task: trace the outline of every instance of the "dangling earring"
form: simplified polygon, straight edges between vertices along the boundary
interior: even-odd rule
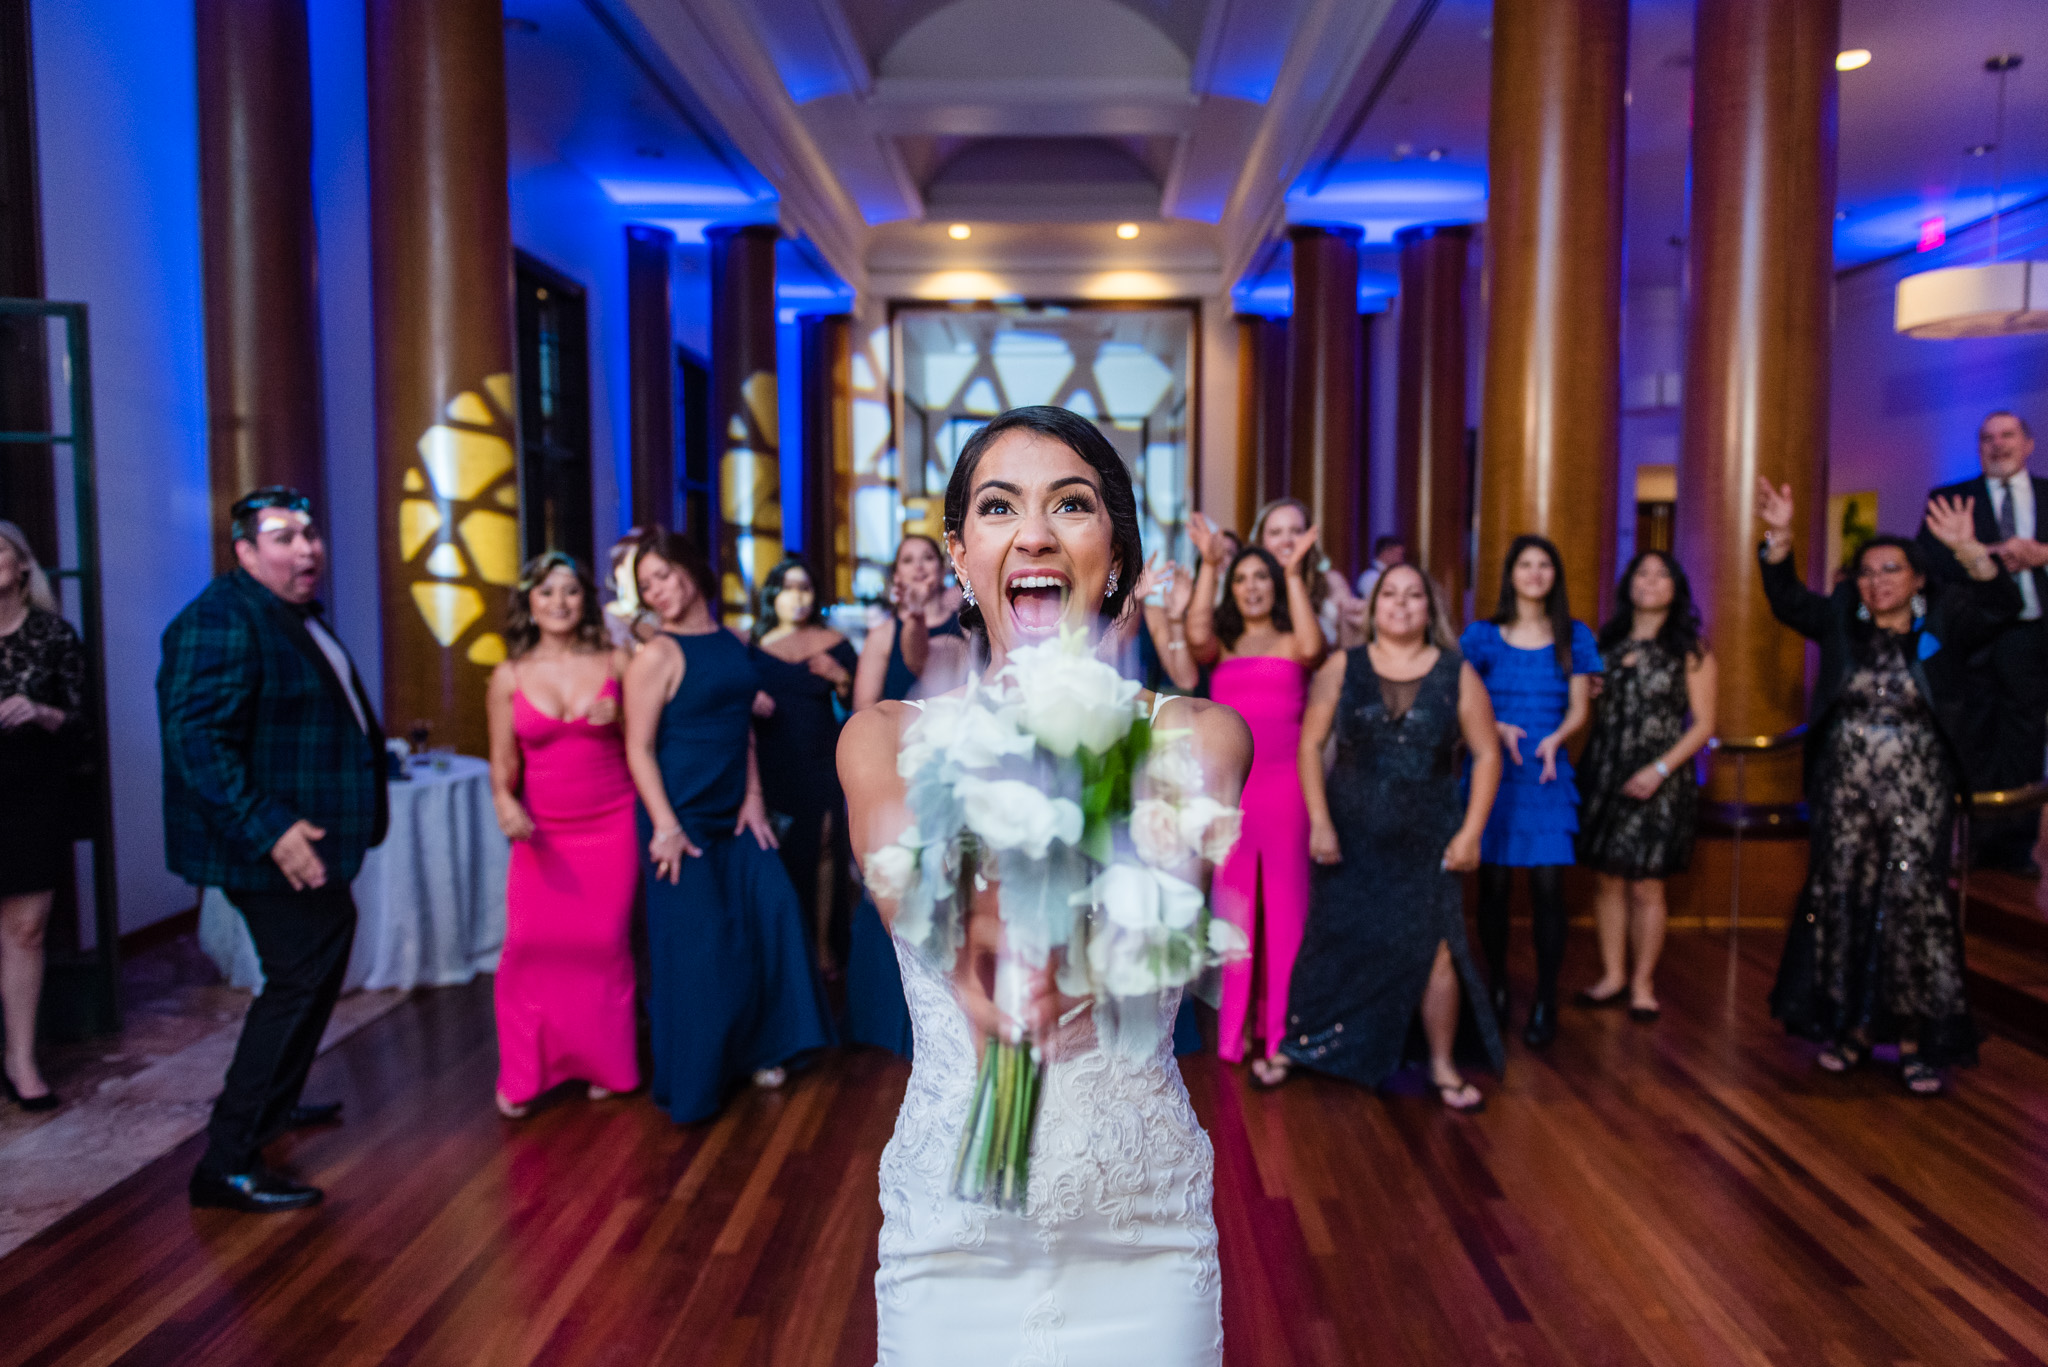
[[[1105,599],[1113,596],[1117,589],[1119,580],[1117,571],[1112,569],[1108,577],[1105,592]]]
[[[977,605],[975,596],[971,584],[966,579],[962,578],[960,584],[963,604],[967,607],[973,607]]]
[[[1912,616],[1916,623],[1926,615],[1927,606],[1924,594],[1916,593],[1911,597],[1909,605]]]
[[[1856,615],[1859,620],[1866,623],[1872,621],[1872,615],[1867,604],[1859,603]]]

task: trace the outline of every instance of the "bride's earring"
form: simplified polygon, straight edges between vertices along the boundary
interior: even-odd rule
[[[976,607],[977,601],[971,583],[962,578],[960,584],[963,604],[968,607]]]
[[[1114,595],[1118,587],[1119,579],[1116,570],[1112,569],[1108,577],[1104,595],[1106,599]]]

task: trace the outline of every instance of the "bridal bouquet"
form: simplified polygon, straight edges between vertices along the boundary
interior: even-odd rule
[[[906,731],[898,760],[913,824],[896,842],[870,853],[864,868],[871,891],[898,904],[894,931],[948,972],[962,943],[974,895],[994,885],[1006,946],[996,971],[995,1003],[1012,1020],[1021,1016],[1028,976],[1062,950],[1055,982],[1066,995],[1091,998],[1102,1046],[1142,1058],[1158,1047],[1162,1029],[1159,996],[1249,951],[1241,930],[1211,913],[1203,891],[1185,877],[1199,861],[1220,862],[1238,837],[1242,812],[1206,797],[1190,731],[1154,728],[1137,696],[1140,688],[1090,653],[1084,633],[1064,631],[1057,641],[1016,650],[996,677],[956,698],[932,699]],[[983,1055],[954,1171],[960,1198],[1022,1210],[1044,1063],[1037,1041],[1021,1032],[991,1040]]]

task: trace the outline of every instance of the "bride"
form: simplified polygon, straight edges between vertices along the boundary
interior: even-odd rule
[[[879,1367],[954,1367],[962,1363],[1040,1367],[1216,1367],[1223,1355],[1217,1237],[1212,1211],[1213,1151],[1194,1114],[1171,1050],[1178,991],[1161,995],[1160,1046],[1143,1061],[1098,1047],[1088,1003],[1059,994],[1050,965],[1036,974],[1021,1020],[1010,1022],[990,996],[1001,935],[993,888],[978,894],[954,971],[945,974],[902,940],[895,941],[913,1026],[915,1063],[893,1137],[880,1162],[881,1227],[877,1281]],[[1054,637],[1063,623],[1100,635],[1125,610],[1143,562],[1134,493],[1124,461],[1090,421],[1055,407],[1012,409],[983,428],[962,450],[944,498],[948,548],[965,597],[961,624],[984,635],[991,676],[1012,649]],[[1049,1059],[1023,1214],[962,1202],[950,1194],[953,1164],[984,1038],[1015,1023],[1031,1029]],[[855,851],[864,855],[899,837],[910,823],[895,759],[914,704],[886,703],[854,716],[837,751]],[[1210,796],[1234,806],[1251,756],[1250,733],[1234,711],[1202,700],[1147,700],[1161,726],[1191,729]]]

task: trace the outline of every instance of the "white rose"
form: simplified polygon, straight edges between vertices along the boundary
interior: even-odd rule
[[[954,786],[962,802],[965,824],[989,849],[1017,850],[1034,859],[1043,858],[1055,839],[1071,845],[1079,843],[1083,828],[1083,815],[1079,806],[1067,798],[1050,798],[1033,784],[1015,780],[985,780],[967,777]]]
[[[1220,916],[1211,916],[1208,927],[1208,947],[1212,960],[1219,963],[1240,959],[1248,955],[1250,951],[1250,943],[1245,933],[1240,927]]]
[[[1130,818],[1130,833],[1139,858],[1148,864],[1161,867],[1175,866],[1185,861],[1195,848],[1195,842],[1187,838],[1182,814],[1169,802],[1154,798],[1149,798],[1135,803]]]
[[[1146,932],[1160,926],[1171,931],[1185,930],[1194,924],[1204,903],[1202,892],[1192,884],[1160,870],[1126,863],[1111,865],[1072,898],[1076,905],[1095,905],[1103,907],[1111,924],[1128,930]]]
[[[1153,942],[1144,934],[1112,929],[1090,938],[1087,956],[1091,973],[1098,990],[1111,997],[1136,997],[1160,991],[1164,985],[1153,968]]]
[[[1020,723],[1045,749],[1063,758],[1072,756],[1078,747],[1100,755],[1113,747],[1128,733],[1134,717],[1133,702],[1141,688],[1136,681],[1124,679],[1110,664],[1070,650],[1064,641],[1012,651],[1002,675],[1012,685],[1008,697],[1018,707]]]
[[[1178,811],[1179,838],[1211,864],[1221,864],[1239,839],[1242,823],[1242,812],[1239,808],[1226,807],[1210,798],[1198,796],[1187,801]]]
[[[1004,705],[979,689],[959,698],[936,698],[928,701],[919,716],[904,733],[904,745],[898,756],[898,775],[911,779],[937,755],[966,770],[991,768],[1007,756],[1030,754],[1035,745],[1033,738],[1018,729],[1016,708]]]
[[[1165,736],[1155,733],[1154,744],[1144,763],[1144,773],[1152,793],[1170,802],[1184,802],[1201,794],[1204,784],[1200,765],[1191,741],[1191,732],[1181,731]]]
[[[884,846],[870,853],[862,869],[864,883],[870,893],[879,900],[899,900],[914,884],[918,875],[919,855],[916,849],[900,842]]]

